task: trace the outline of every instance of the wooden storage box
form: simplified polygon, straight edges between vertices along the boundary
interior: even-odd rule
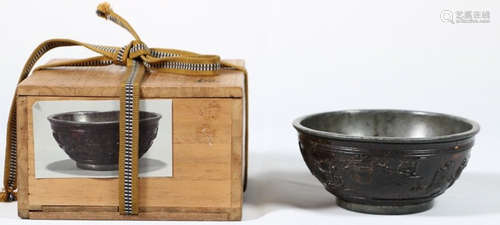
[[[102,67],[68,67],[36,71],[19,85],[17,90],[18,180],[18,211],[20,217],[34,219],[128,219],[151,220],[240,220],[242,215],[243,185],[245,178],[245,87],[243,73],[236,71],[226,71],[218,76],[208,77],[188,76],[154,72],[146,75],[141,87],[141,99],[172,99],[172,177],[141,177],[139,183],[139,216],[123,216],[118,211],[118,178],[36,178],[33,124],[33,105],[40,101],[81,100],[101,100],[118,99],[121,77],[125,75],[125,67],[111,65]],[[243,61],[231,61],[242,66]]]

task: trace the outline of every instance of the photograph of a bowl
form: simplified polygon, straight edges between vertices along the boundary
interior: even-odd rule
[[[104,112],[92,111],[76,111],[50,115],[48,119],[53,132],[53,136],[61,149],[73,160],[75,161],[78,168],[89,170],[106,171],[118,169],[119,147],[119,111],[108,111]],[[141,110],[139,124],[139,158],[148,151],[157,135],[159,121],[162,115],[151,112],[142,112]]]
[[[335,195],[339,206],[354,211],[375,214],[408,214],[424,211],[433,207],[433,199],[441,194],[455,182],[467,164],[474,141],[474,137],[479,131],[478,123],[463,118],[439,113],[398,110],[351,110],[321,113],[302,117],[294,121],[293,125],[299,134],[299,147],[304,160],[311,173],[322,183],[326,190]]]

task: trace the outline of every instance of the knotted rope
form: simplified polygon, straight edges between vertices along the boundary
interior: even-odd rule
[[[170,73],[200,76],[216,76],[223,70],[236,70],[244,72],[245,98],[247,98],[247,73],[244,67],[221,61],[218,55],[203,55],[187,51],[172,49],[150,48],[146,45],[128,22],[113,11],[108,3],[101,3],[97,8],[97,15],[118,24],[129,32],[136,39],[122,47],[95,45],[67,39],[52,39],[44,42],[35,49],[27,61],[21,73],[18,83],[27,78],[36,62],[47,52],[57,47],[76,46],[82,46],[99,54],[100,56],[82,59],[51,63],[35,68],[35,70],[66,66],[104,66],[113,64],[127,66],[127,71],[121,83],[120,109],[119,180],[119,212],[126,215],[138,215],[138,149],[139,127],[139,110],[140,86],[144,74],[151,70]],[[0,192],[0,201],[15,201],[17,192],[17,156],[16,107],[16,93],[11,105],[7,130],[4,182],[4,192]],[[248,120],[248,98],[245,102],[246,123]],[[247,172],[245,167],[245,178]],[[247,148],[245,152],[247,157]]]

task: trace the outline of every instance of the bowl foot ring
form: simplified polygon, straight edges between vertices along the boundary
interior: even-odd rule
[[[372,214],[393,215],[411,214],[425,211],[433,207],[433,200],[426,202],[417,204],[403,205],[393,206],[383,205],[374,205],[355,203],[343,200],[339,198],[337,200],[337,205],[348,210],[364,213]]]
[[[81,163],[77,162],[76,165],[78,168],[86,170],[101,171],[109,171],[118,170],[118,164],[99,164]]]

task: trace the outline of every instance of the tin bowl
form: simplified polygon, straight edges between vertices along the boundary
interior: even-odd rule
[[[328,191],[336,196],[338,205],[349,210],[374,214],[408,214],[424,211],[432,207],[434,198],[440,195],[455,182],[467,164],[474,141],[474,137],[479,131],[479,125],[473,121],[450,115],[428,112],[396,110],[352,110],[321,113],[302,117],[294,121],[293,125],[299,134],[299,145],[304,161],[311,172],[323,185]]]
[[[53,136],[58,144],[71,159],[75,161],[78,168],[89,170],[106,171],[118,169],[119,147],[119,111],[109,111],[105,112],[91,111],[76,111],[50,115],[48,118],[53,132]],[[156,113],[148,112],[140,112],[139,129],[139,158],[148,151],[157,135],[159,122],[161,115]]]

